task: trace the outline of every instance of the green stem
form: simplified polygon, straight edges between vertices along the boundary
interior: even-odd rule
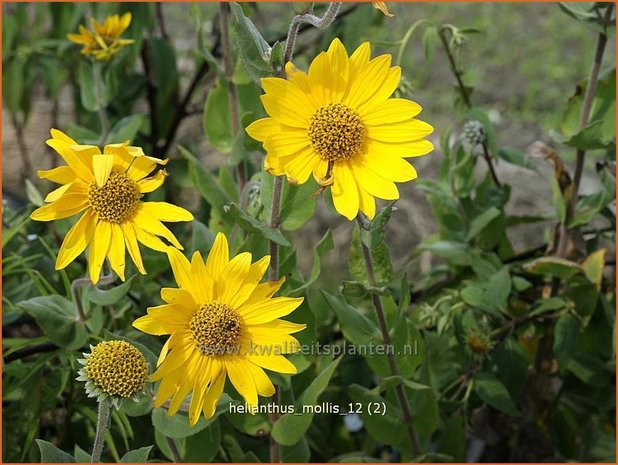
[[[409,405],[409,401],[403,384],[398,384],[395,388],[396,394],[402,413],[407,432],[414,455],[419,456],[421,452],[420,443],[413,425],[413,417]],[[383,306],[379,296],[372,292],[371,297],[382,335],[383,343],[388,347],[392,347],[392,342]],[[370,286],[377,286],[370,249],[361,240],[363,256],[368,280]],[[396,362],[393,351],[387,350],[387,359],[392,376],[399,377],[400,375]],[[362,229],[365,223],[360,215],[356,217],[360,228]]]
[[[397,55],[396,62],[395,62],[397,66],[401,66],[401,63],[403,58],[403,54],[408,43],[416,29],[420,26],[424,24],[432,25],[430,21],[426,19],[422,19],[415,22],[406,32],[402,39],[401,38],[399,49]]]
[[[99,463],[100,461],[106,434],[109,427],[111,416],[111,410],[112,406],[110,398],[105,398],[99,402],[97,425],[91,460],[91,463]]]

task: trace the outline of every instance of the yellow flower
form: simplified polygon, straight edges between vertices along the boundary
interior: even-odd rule
[[[433,150],[433,145],[424,138],[434,130],[430,125],[414,118],[422,109],[417,103],[404,99],[389,98],[398,86],[401,76],[401,68],[391,66],[391,55],[382,55],[370,61],[370,44],[364,42],[350,57],[340,41],[335,38],[327,52],[320,53],[310,65],[308,73],[297,70],[291,62],[286,65],[287,80],[279,78],[265,78],[261,80],[265,94],[261,98],[266,111],[270,117],[254,121],[246,130],[251,137],[262,142],[266,151],[265,168],[273,175],[286,175],[291,183],[300,184],[306,182],[312,173],[323,189],[331,185],[334,204],[338,212],[351,220],[361,211],[371,218],[375,215],[375,197],[391,200],[400,198],[395,182],[405,182],[416,178],[416,170],[403,158],[423,155]]]
[[[51,138],[46,141],[64,160],[68,165],[37,173],[40,177],[62,185],[47,195],[45,201],[50,202],[31,213],[31,219],[39,221],[50,221],[69,217],[83,212],[82,216],[69,231],[59,251],[55,269],[63,269],[89,246],[88,262],[90,278],[96,284],[106,256],[113,270],[124,280],[125,260],[125,248],[142,275],[146,273],[142,261],[138,241],[150,248],[165,252],[170,247],[157,236],[163,237],[176,247],[183,248],[172,233],[161,221],[175,222],[193,220],[193,215],[185,209],[163,202],[141,202],[142,194],[152,192],[162,185],[167,174],[163,169],[150,176],[157,165],[165,165],[167,161],[145,156],[141,148],[129,146],[128,142],[106,145],[102,154],[97,146],[80,145],[59,130],[51,129]]]
[[[392,17],[395,15],[391,13],[390,13],[387,6],[385,2],[373,1],[372,2],[373,7],[377,9],[382,12],[385,16]]]
[[[94,32],[81,25],[79,27],[79,34],[68,34],[67,38],[73,42],[84,46],[81,53],[85,55],[90,55],[99,61],[109,61],[124,46],[135,42],[130,39],[121,39],[120,37],[130,25],[132,17],[130,11],[121,16],[115,15],[106,18],[102,25],[91,17],[91,24]]]
[[[299,351],[299,342],[289,334],[303,330],[305,325],[291,323],[278,318],[288,315],[302,303],[302,298],[272,297],[285,281],[259,283],[269,265],[270,257],[266,256],[252,264],[251,253],[241,253],[230,260],[227,239],[219,232],[205,264],[200,253],[195,252],[190,263],[177,249],[169,248],[169,257],[178,288],[163,288],[160,295],[167,304],[148,309],[148,314],[136,320],[132,326],[146,333],[156,335],[171,335],[163,347],[156,372],[152,376],[152,381],[161,380],[154,404],[159,407],[171,398],[168,415],[176,413],[187,395],[192,391],[189,412],[190,423],[195,425],[203,411],[206,418],[212,417],[227,377],[249,406],[254,407],[258,405],[258,396],[272,396],[276,390],[263,369],[292,375],[298,370],[282,354]]]

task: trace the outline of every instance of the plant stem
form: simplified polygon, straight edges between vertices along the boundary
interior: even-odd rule
[[[326,12],[322,18],[309,14],[296,15],[291,22],[289,27],[284,54],[283,67],[276,73],[278,78],[285,78],[285,64],[291,60],[293,56],[294,48],[301,24],[306,23],[319,28],[324,29],[334,21],[341,6],[341,2],[331,2]],[[280,225],[280,208],[283,180],[283,176],[276,176],[274,180],[273,193],[271,208],[270,228],[278,229]],[[276,282],[279,278],[279,245],[273,241],[270,241],[269,246],[270,259],[269,272],[269,279]],[[271,435],[270,438],[270,459],[272,463],[281,462],[281,453],[280,446]],[[275,406],[279,404],[280,400],[279,391],[275,385],[275,392],[272,398],[272,402]],[[278,412],[274,411],[270,416],[271,423],[274,424],[279,418]]]
[[[229,37],[228,25],[230,14],[230,7],[228,3],[220,2],[220,24],[221,42],[225,75],[228,82],[229,106],[230,111],[232,139],[233,141],[238,136],[240,128],[240,119],[239,115],[237,90],[233,81],[234,67],[232,59],[232,52]],[[242,192],[247,180],[246,165],[243,159],[237,167],[237,175],[239,182],[239,191]]]
[[[87,321],[87,317],[85,314],[80,296],[78,290],[80,288],[85,287],[93,283],[88,276],[83,278],[78,278],[72,281],[71,286],[71,292],[73,299],[75,305],[77,310],[78,315],[78,319],[81,323]],[[107,285],[112,283],[115,280],[116,276],[113,272],[108,275],[101,276],[97,285]]]
[[[175,463],[181,463],[182,461],[182,457],[176,443],[174,439],[166,436],[166,441],[170,449],[171,454]]]
[[[446,28],[442,27],[437,31],[448,59],[451,70],[457,80],[457,84],[460,90],[461,96],[464,103],[467,108],[472,108],[472,103],[467,89],[462,79],[462,73],[456,62],[446,36]],[[496,186],[500,188],[501,184],[498,178],[490,155],[485,141],[482,145],[483,151],[483,156],[487,164],[493,181]]]
[[[403,384],[398,384],[395,388],[396,393],[406,427],[408,436],[415,456],[420,456],[420,443],[413,426],[413,418],[409,406],[409,402]],[[382,335],[383,343],[388,347],[392,347],[392,342],[381,300],[377,294],[372,293],[371,297]],[[371,286],[377,286],[370,249],[361,241],[363,256],[369,284]],[[393,352],[389,350],[386,351],[389,366],[392,376],[400,377],[400,375]],[[360,228],[364,228],[364,223],[360,215],[356,217]]]
[[[96,432],[91,460],[91,463],[99,463],[101,456],[105,439],[106,433],[110,423],[112,403],[108,397],[99,402]]]
[[[607,37],[606,33],[599,33],[596,49],[590,71],[579,123],[580,129],[583,129],[588,123],[596,89],[604,52],[607,42]],[[578,149],[576,153],[576,164],[573,181],[573,188],[570,199],[569,206],[572,216],[579,189],[584,166],[585,156],[585,150]],[[611,4],[606,8],[604,19],[604,24],[609,25],[614,6],[615,5]]]
[[[98,105],[97,110],[101,125],[101,133],[98,146],[102,146],[105,142],[109,133],[110,127],[109,121],[103,101],[102,90],[102,75],[101,77],[102,67],[97,63],[93,63],[93,70],[95,89],[95,93]]]

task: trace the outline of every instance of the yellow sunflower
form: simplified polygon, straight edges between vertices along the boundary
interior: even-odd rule
[[[94,284],[98,281],[102,265],[107,256],[112,269],[124,280],[125,248],[140,272],[145,274],[138,242],[155,250],[166,252],[169,246],[156,236],[162,236],[175,247],[183,249],[172,232],[160,222],[192,221],[193,215],[184,209],[165,202],[141,202],[142,194],[152,192],[162,185],[167,175],[166,170],[160,170],[151,176],[157,165],[165,165],[168,161],[145,156],[141,148],[129,146],[128,142],[106,145],[102,154],[97,146],[81,145],[60,131],[51,129],[51,138],[46,141],[64,160],[69,165],[37,172],[40,177],[62,185],[47,195],[45,201],[50,202],[31,213],[31,219],[39,221],[50,221],[69,217],[83,212],[82,216],[68,232],[59,251],[55,269],[63,269],[88,247],[89,276]]]
[[[424,138],[434,130],[430,125],[414,118],[421,110],[420,105],[409,100],[390,97],[398,86],[401,75],[400,67],[391,67],[391,55],[382,55],[370,60],[370,44],[364,42],[350,57],[340,41],[335,38],[327,52],[320,53],[310,65],[308,73],[298,70],[291,62],[286,64],[287,80],[279,78],[265,78],[261,80],[265,94],[260,98],[269,117],[255,121],[246,128],[249,135],[262,143],[266,151],[265,168],[273,175],[286,175],[291,184],[305,183],[312,173],[321,186],[331,186],[334,204],[338,212],[351,220],[361,211],[371,218],[375,215],[375,197],[391,200],[400,198],[395,182],[410,181],[416,177],[416,170],[403,158],[424,155],[433,150],[433,145]]]
[[[121,39],[120,37],[130,25],[132,17],[130,11],[121,16],[115,15],[106,18],[102,24],[91,18],[92,31],[81,25],[79,27],[79,34],[68,34],[67,38],[73,42],[84,46],[81,53],[85,55],[90,55],[99,61],[109,61],[124,46],[134,43],[134,40],[128,39]]]
[[[296,367],[282,355],[299,351],[299,342],[289,334],[303,330],[305,325],[291,323],[278,318],[288,315],[302,303],[303,298],[273,297],[285,280],[258,284],[269,266],[270,257],[266,256],[252,264],[251,253],[241,253],[230,260],[227,239],[219,232],[205,263],[199,252],[195,252],[190,263],[177,249],[169,248],[169,258],[178,288],[163,288],[160,296],[167,304],[148,309],[148,314],[132,323],[135,328],[152,335],[170,335],[161,352],[157,369],[152,376],[153,381],[161,380],[154,404],[158,408],[171,398],[167,415],[174,415],[192,390],[189,412],[190,423],[195,425],[203,411],[206,418],[212,417],[228,376],[232,384],[251,408],[258,405],[258,396],[272,396],[276,390],[263,369],[288,374],[296,373]]]

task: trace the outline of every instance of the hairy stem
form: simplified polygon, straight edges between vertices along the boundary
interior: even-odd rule
[[[105,436],[109,426],[111,417],[111,410],[112,406],[110,398],[105,398],[99,402],[96,432],[91,459],[91,463],[99,463],[101,456],[105,439]]]
[[[331,2],[322,18],[309,14],[295,15],[289,27],[285,45],[283,67],[277,73],[278,77],[285,78],[285,64],[291,60],[293,56],[296,40],[301,24],[306,23],[318,28],[323,29],[327,27],[334,21],[341,6],[341,2]],[[280,208],[283,180],[283,176],[276,176],[274,182],[271,209],[270,227],[274,229],[278,229],[280,225]],[[273,241],[270,241],[269,246],[270,259],[269,272],[269,279],[276,282],[279,278],[279,245]],[[274,463],[281,462],[281,451],[280,446],[271,435],[270,438],[270,460]],[[278,405],[280,401],[279,391],[275,385],[275,392],[272,398],[273,404]],[[270,416],[270,420],[273,424],[278,420],[279,416],[277,412],[273,412]]]
[[[468,90],[462,80],[462,72],[456,62],[447,38],[446,33],[447,28],[442,27],[439,30],[438,34],[448,59],[451,70],[456,79],[458,87],[460,91],[463,102],[467,108],[471,108],[472,104]],[[501,187],[501,184],[498,178],[490,155],[485,141],[482,145],[483,151],[483,157],[487,163],[490,174],[494,183],[497,187]]]
[[[83,278],[78,278],[72,281],[71,286],[71,293],[73,298],[74,304],[77,310],[79,322],[84,322],[87,320],[79,293],[78,289],[85,287],[93,283],[88,276]],[[116,276],[113,272],[108,275],[101,276],[97,284],[98,285],[107,285],[112,283],[115,280]]]
[[[410,410],[408,398],[403,385],[400,384],[395,387],[396,394],[402,413],[409,439],[415,456],[420,456],[420,443],[413,426],[413,418]],[[371,297],[381,331],[384,344],[388,347],[392,346],[392,342],[381,300],[377,294],[372,293]],[[368,279],[369,285],[376,286],[376,282],[370,249],[361,241],[364,261]],[[393,352],[389,350],[387,356],[389,366],[392,376],[400,377]],[[361,229],[365,228],[365,223],[359,214],[357,221]]]
[[[220,24],[221,42],[225,75],[228,82],[229,103],[231,120],[232,139],[236,138],[240,129],[240,119],[239,115],[237,90],[233,80],[234,68],[232,56],[232,52],[229,37],[228,24],[230,16],[230,7],[228,3],[221,2],[220,5]],[[239,182],[239,190],[241,193],[247,181],[246,165],[243,159],[237,167],[237,175]]]

